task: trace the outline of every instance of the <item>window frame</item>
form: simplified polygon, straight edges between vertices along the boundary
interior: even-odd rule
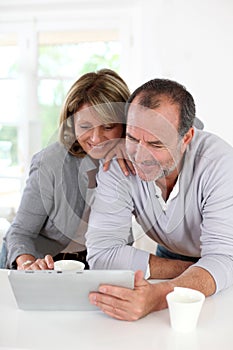
[[[71,9],[58,13],[54,20],[54,11],[47,11],[44,4],[37,13],[32,10],[22,16],[22,12],[16,7],[10,15],[4,17],[4,22],[2,19],[2,14],[0,14],[0,35],[4,35],[17,33],[17,44],[19,56],[19,63],[20,107],[19,120],[12,123],[10,123],[18,128],[18,141],[22,172],[17,177],[21,183],[21,193],[24,188],[32,156],[42,148],[41,139],[41,123],[39,119],[39,114],[37,94],[37,89],[39,80],[37,74],[39,35],[43,37],[47,33],[61,32],[63,31],[84,32],[90,36],[90,31],[99,32],[104,38],[104,31],[108,38],[112,35],[117,36],[122,45],[122,53],[120,74],[128,81],[123,73],[129,72],[130,62],[130,48],[131,38],[129,9],[109,9],[105,10],[97,9],[77,9],[73,10]],[[13,4],[13,1],[9,3]]]

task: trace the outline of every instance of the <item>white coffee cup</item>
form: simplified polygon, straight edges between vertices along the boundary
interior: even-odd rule
[[[80,271],[84,270],[85,266],[85,264],[79,261],[73,260],[59,260],[54,262],[54,270],[59,271],[72,271],[70,270],[76,271]]]
[[[194,330],[196,327],[197,323],[203,303],[205,299],[205,295],[199,291],[193,289],[180,287],[175,287],[173,291],[167,294],[166,298],[168,305],[170,317],[171,326],[174,330],[182,332],[188,332]]]

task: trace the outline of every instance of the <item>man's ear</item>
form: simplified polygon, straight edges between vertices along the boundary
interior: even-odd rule
[[[182,140],[182,151],[184,152],[186,149],[188,145],[191,141],[194,135],[194,129],[192,126],[184,136]]]

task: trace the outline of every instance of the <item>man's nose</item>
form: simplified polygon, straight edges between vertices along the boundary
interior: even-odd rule
[[[150,155],[150,153],[146,148],[145,146],[139,143],[137,146],[135,154],[135,162],[138,163],[142,163],[147,160]]]

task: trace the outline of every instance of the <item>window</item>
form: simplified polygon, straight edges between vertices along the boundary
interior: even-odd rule
[[[97,34],[96,32],[92,32],[92,41],[90,40],[91,34],[84,32],[81,37],[80,32],[54,32],[40,35],[39,39],[38,70],[38,90],[39,116],[42,126],[42,146],[46,147],[57,128],[61,106],[70,87],[82,74],[104,68],[110,68],[119,72],[120,64],[120,42],[116,40],[113,34],[111,40],[102,34],[97,35],[97,40],[93,41]]]
[[[0,114],[0,217],[2,207],[17,210],[28,172],[31,156],[54,140],[56,134],[61,107],[68,91],[72,84],[84,73],[103,68],[109,68],[120,71],[121,44],[115,31],[98,30],[84,31],[64,31],[34,32],[29,30],[17,33],[0,36],[0,53],[1,57],[0,76],[1,109]]]
[[[0,36],[0,54],[1,58],[0,73],[0,92],[1,98],[0,121],[0,215],[1,213],[1,208],[12,208],[16,206],[19,200],[21,183],[21,179],[22,173],[20,169],[20,164],[18,150],[18,128],[19,106],[19,95],[18,72],[18,58],[17,37],[13,34],[6,34]],[[7,215],[12,213],[8,212]]]

